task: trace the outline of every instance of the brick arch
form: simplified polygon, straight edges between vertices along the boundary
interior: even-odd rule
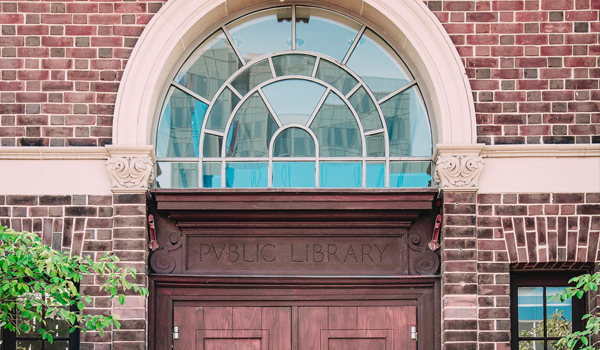
[[[435,16],[430,12],[421,0],[365,0],[344,3],[345,12],[354,13],[378,25],[414,65],[412,70],[419,79],[430,111],[434,142],[442,144],[470,144],[476,142],[475,114],[470,85],[462,62],[450,38]],[[153,143],[151,137],[155,112],[160,106],[163,90],[174,66],[189,46],[200,36],[214,29],[213,25],[229,16],[254,6],[265,6],[276,3],[257,0],[173,0],[168,2],[153,18],[140,37],[125,69],[118,92],[114,116],[113,143],[117,145],[148,145]],[[318,5],[336,8],[337,0],[323,0]]]

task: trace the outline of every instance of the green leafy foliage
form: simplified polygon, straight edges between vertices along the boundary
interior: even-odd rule
[[[563,337],[567,336],[571,330],[571,323],[564,316],[562,311],[557,310],[550,315],[549,315],[546,321],[547,333],[549,336]],[[519,336],[522,337],[532,337],[539,336],[544,334],[544,326],[543,322],[538,322],[535,327],[530,330],[521,330]],[[519,350],[534,350],[534,340],[528,341],[519,341]],[[569,350],[569,347],[565,344],[554,344],[552,350]]]
[[[600,328],[600,316],[595,313],[593,314],[585,314],[582,318],[586,323],[584,330],[575,332],[566,336],[558,341],[558,345],[564,345],[573,350],[577,346],[579,350],[591,350],[595,349],[590,342],[590,337],[593,335],[598,335]],[[571,284],[575,284],[575,286],[571,286],[565,289],[562,293],[558,294],[554,297],[550,297],[549,300],[560,300],[561,302],[567,299],[575,296],[580,299],[584,296],[586,292],[591,291],[597,292],[598,288],[598,283],[600,280],[600,272],[596,272],[595,274],[586,274],[572,278],[569,282]]]
[[[136,273],[135,269],[119,266],[119,260],[116,256],[106,253],[96,262],[88,258],[76,256],[72,257],[44,245],[36,234],[6,229],[0,226],[0,331],[5,327],[11,331],[28,333],[37,332],[44,340],[53,341],[53,335],[46,326],[51,322],[61,321],[68,323],[70,333],[79,328],[83,331],[97,331],[102,335],[104,330],[112,326],[119,329],[120,325],[116,315],[92,315],[81,312],[86,305],[91,305],[92,298],[79,292],[77,285],[85,274],[95,274],[103,283],[98,287],[113,298],[117,297],[121,304],[125,303],[124,291],[131,289],[142,297],[147,297],[148,290],[130,282],[128,278],[135,279]]]

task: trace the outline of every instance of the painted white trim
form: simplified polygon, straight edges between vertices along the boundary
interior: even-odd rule
[[[437,19],[420,0],[365,0],[346,4],[346,12],[353,12],[380,27],[395,43],[414,67],[413,72],[418,78],[428,106],[434,133],[433,138],[435,143],[456,144],[474,143],[476,138],[474,106],[470,86],[461,60],[449,36]],[[182,55],[195,40],[230,15],[245,8],[262,5],[260,0],[171,0],[164,5],[147,26],[138,41],[129,60],[120,84],[115,108],[113,138],[114,144],[148,145],[153,143],[151,139],[154,113],[160,107],[162,90],[168,83],[169,75]],[[341,3],[336,0],[324,0],[316,3],[321,6],[334,8]]]
[[[0,147],[0,160],[105,160],[109,158],[109,155],[105,147]]]

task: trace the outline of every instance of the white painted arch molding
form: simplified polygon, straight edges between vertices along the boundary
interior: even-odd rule
[[[437,19],[427,8],[421,0],[322,0],[312,3],[308,0],[301,3],[334,8],[344,7],[346,13],[355,14],[375,24],[387,34],[412,63],[413,71],[418,78],[430,111],[434,142],[438,144],[470,144],[476,142],[475,113],[470,86],[461,60],[447,33]],[[150,145],[154,118],[161,103],[161,93],[179,59],[193,42],[218,22],[247,8],[281,4],[284,0],[169,0],[153,18],[140,37],[127,64],[118,93],[115,110],[113,134],[113,143],[117,145]]]

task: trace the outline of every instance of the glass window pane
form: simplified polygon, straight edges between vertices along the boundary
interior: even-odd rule
[[[389,45],[373,32],[367,28],[363,34],[347,62],[347,66],[360,76],[374,93],[376,99],[380,99],[392,92],[407,84],[412,78],[410,74],[398,56]]]
[[[266,106],[263,100],[258,93],[254,93],[249,99],[245,101],[238,111],[229,129],[227,141],[227,156],[232,157],[267,157],[270,141],[278,126]]]
[[[320,162],[320,187],[325,188],[357,188],[362,187],[362,162]]]
[[[203,157],[221,157],[222,145],[222,137],[220,136],[209,134],[204,134],[203,151]]]
[[[291,38],[292,28],[291,24],[292,14],[290,7],[260,11],[241,18],[231,23],[226,26],[241,55],[247,62],[262,55],[278,51],[291,50]]]
[[[264,162],[256,163],[230,163],[226,164],[226,188],[264,188],[268,187],[268,163]]]
[[[157,165],[156,188],[198,188],[198,163],[181,163],[159,162],[158,161]]]
[[[240,100],[240,99],[226,87],[213,104],[211,111],[208,116],[206,124],[206,129],[215,131],[224,132],[227,122],[232,112]]]
[[[200,131],[205,113],[208,107],[207,105],[178,89],[172,87],[169,92],[168,101],[163,111],[158,128],[156,152],[158,157],[198,157],[199,137]]]
[[[273,187],[278,188],[288,188],[292,187],[297,188],[315,188],[315,162],[273,162]]]
[[[379,133],[372,135],[366,136],[367,156],[372,157],[385,157],[385,141],[383,133]]]
[[[42,348],[42,340],[17,340],[16,343],[16,349],[19,350],[41,350]]]
[[[239,76],[234,79],[231,84],[243,97],[251,90],[257,86],[261,83],[267,80],[272,78],[272,72],[269,64],[267,60],[262,61],[257,63],[251,67],[242,72]]]
[[[241,67],[241,63],[223,32],[219,30],[200,45],[186,61],[174,80],[180,84],[185,86],[201,96],[211,100],[224,82],[236,71]]]
[[[547,287],[546,290],[547,302],[546,315],[547,319],[546,324],[548,337],[561,337],[565,336],[571,332],[572,308],[571,299],[567,299],[563,302],[559,301],[554,301],[554,296],[561,293],[567,287]],[[548,298],[552,297],[552,299]]]
[[[383,126],[378,112],[375,104],[364,88],[360,87],[348,100],[353,107],[357,113],[361,121],[364,131],[367,132],[372,130],[381,129]]]
[[[203,163],[203,188],[221,188],[221,163],[215,163]]]
[[[288,55],[282,55],[273,57],[272,59],[275,71],[277,76],[293,75],[297,75],[312,76],[313,67],[316,60],[314,56],[303,55],[297,54],[292,54]]]
[[[262,88],[264,94],[283,126],[284,125],[294,123],[304,125],[306,124],[326,91],[325,87],[314,82],[310,81],[295,79],[291,79],[272,83]]]
[[[368,188],[378,188],[385,187],[385,162],[367,162],[367,166],[366,173],[367,178],[366,180],[367,184],[366,184]]]
[[[277,137],[274,143],[273,157],[315,157],[316,155],[314,141],[310,134],[306,131],[298,128],[290,128],[282,131]]]
[[[393,97],[381,104],[381,108],[387,125],[390,143],[390,156],[394,157],[417,156],[432,156],[432,142],[427,113],[422,102],[418,88],[416,86]]]
[[[519,287],[517,291],[518,297],[518,309],[519,337],[543,337],[543,306],[544,302],[543,293],[543,287]]]
[[[329,56],[339,61],[342,61],[361,27],[361,24],[345,16],[329,11],[321,9],[298,6],[296,10],[296,49],[298,50],[318,52]],[[327,32],[327,37],[322,34]]]
[[[310,128],[315,134],[319,143],[319,152],[321,157],[347,157],[362,156],[362,143],[360,130],[355,118],[349,108],[342,99],[331,91],[310,126]]]
[[[316,75],[316,78],[326,82],[334,87],[341,92],[345,97],[359,82],[351,75],[342,69],[338,66],[325,60],[320,60]]]
[[[415,162],[409,162],[395,161],[390,163],[390,187],[396,188],[397,187],[429,187],[431,184],[431,162],[427,161]]]
[[[45,342],[44,346],[44,350],[69,350],[69,343],[68,341],[64,341],[54,340],[52,344],[48,342]]]

